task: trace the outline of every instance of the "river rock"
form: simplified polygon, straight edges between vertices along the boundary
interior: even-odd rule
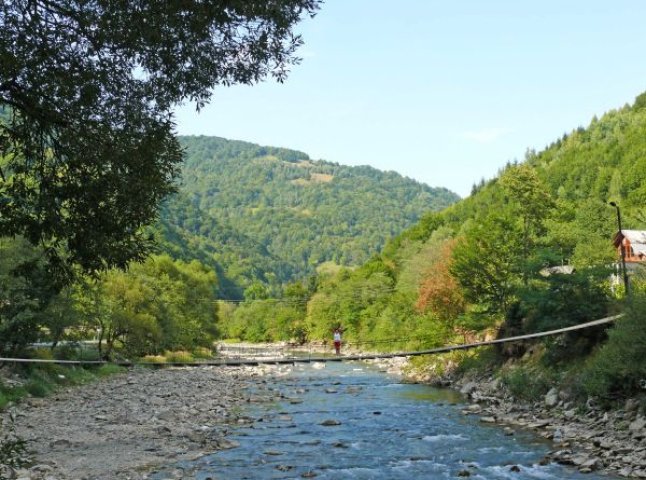
[[[618,474],[623,477],[630,477],[632,473],[633,470],[632,467],[626,466],[619,470]]]
[[[86,386],[63,390],[39,404],[24,403],[19,407],[22,415],[16,423],[17,433],[27,441],[36,465],[47,465],[50,470],[35,467],[29,470],[29,478],[42,480],[46,476],[60,479],[103,478],[121,478],[144,479],[142,468],[148,470],[160,464],[187,459],[206,445],[209,451],[237,447],[237,442],[225,439],[226,428],[215,427],[238,419],[229,413],[249,397],[243,389],[254,387],[256,383],[249,368],[245,367],[223,370],[206,367],[197,369],[166,368],[162,370],[134,369],[125,374],[116,375]],[[266,392],[253,393],[269,402],[272,395]],[[78,461],[79,457],[84,459],[82,465]]]
[[[637,419],[630,423],[629,427],[629,431],[633,432],[633,434],[642,431],[646,428],[646,418],[642,417],[637,417]]]
[[[601,464],[600,460],[597,458],[588,458],[590,459],[586,460],[583,464],[579,465],[579,470],[584,473],[587,473],[598,470],[600,468]]]
[[[478,404],[472,404],[465,407],[462,411],[463,413],[468,414],[476,414],[481,412],[482,411],[482,407]]]
[[[555,407],[558,404],[559,400],[559,393],[557,389],[553,388],[548,391],[544,398],[544,403],[546,407],[551,408]]]
[[[563,417],[567,420],[573,420],[576,416],[576,410],[574,409],[570,409],[563,412]]]
[[[236,448],[240,446],[239,442],[232,440],[231,440],[224,438],[220,438],[222,439],[217,439],[214,443],[214,447],[215,445],[218,450],[226,450]]]
[[[476,391],[478,388],[478,384],[475,382],[468,382],[460,389],[460,393],[464,394],[465,395],[469,395]]]
[[[320,423],[320,425],[325,426],[336,426],[341,425],[341,422],[337,420],[333,419],[326,419]]]
[[[624,411],[630,413],[635,413],[638,411],[640,404],[639,400],[635,398],[630,398],[626,400],[624,407]]]
[[[284,454],[284,452],[282,452],[275,450],[268,450],[264,452],[265,455],[274,456],[279,456]]]

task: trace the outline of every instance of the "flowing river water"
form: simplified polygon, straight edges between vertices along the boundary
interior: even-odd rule
[[[234,427],[230,438],[239,443],[239,447],[214,453],[195,462],[169,467],[190,472],[190,478],[208,480],[312,478],[324,479],[451,479],[467,477],[473,479],[583,479],[592,480],[615,478],[595,473],[582,474],[573,469],[556,464],[540,465],[540,461],[550,449],[549,443],[527,431],[517,430],[514,435],[506,435],[501,427],[480,424],[477,416],[462,415],[463,399],[456,392],[422,385],[402,383],[399,378],[388,375],[362,363],[329,363],[324,365],[296,365],[288,375],[278,379],[276,385],[285,396],[284,402],[265,404],[251,404],[240,413],[254,419],[253,423]],[[159,480],[169,478],[168,470],[156,473],[152,478]]]

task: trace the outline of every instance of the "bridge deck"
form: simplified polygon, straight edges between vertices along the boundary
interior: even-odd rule
[[[383,359],[401,357],[407,357],[436,354],[459,350],[464,350],[493,345],[556,335],[592,327],[613,322],[623,315],[613,316],[569,327],[553,330],[487,341],[456,345],[452,345],[417,351],[408,351],[388,353],[373,353],[350,355],[291,356],[271,358],[223,359],[195,362],[170,362],[160,363],[117,361],[110,362],[104,361],[47,360],[41,359],[0,358],[0,362],[19,363],[43,363],[67,365],[94,365],[113,364],[126,367],[139,366],[165,367],[169,366],[184,367],[217,366],[244,366],[273,365],[303,363],[353,361]]]

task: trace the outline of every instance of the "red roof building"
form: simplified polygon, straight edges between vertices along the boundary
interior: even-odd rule
[[[625,253],[625,262],[646,262],[646,231],[634,230],[621,230],[614,235],[613,242],[620,256],[622,255],[622,247]]]

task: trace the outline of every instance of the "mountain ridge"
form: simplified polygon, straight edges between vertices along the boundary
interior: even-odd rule
[[[428,211],[441,209],[458,200],[458,195],[443,188],[434,188],[391,171],[385,172],[370,166],[346,166],[324,160],[313,160],[305,152],[216,137],[198,136],[182,136],[181,140],[186,158],[178,188],[180,193],[167,201],[161,212],[161,224],[167,235],[184,237],[184,243],[195,245],[200,244],[208,251],[195,251],[196,258],[210,259],[218,265],[219,272],[241,288],[226,291],[226,297],[237,297],[257,280],[266,285],[284,283],[313,274],[319,265],[330,262],[346,266],[359,265],[381,249],[387,240],[418,220]],[[173,248],[164,241],[165,250],[173,255]],[[246,247],[236,248],[235,243],[242,239]],[[190,256],[190,252],[185,248],[180,257]],[[213,229],[221,231],[221,235],[214,235]]]

